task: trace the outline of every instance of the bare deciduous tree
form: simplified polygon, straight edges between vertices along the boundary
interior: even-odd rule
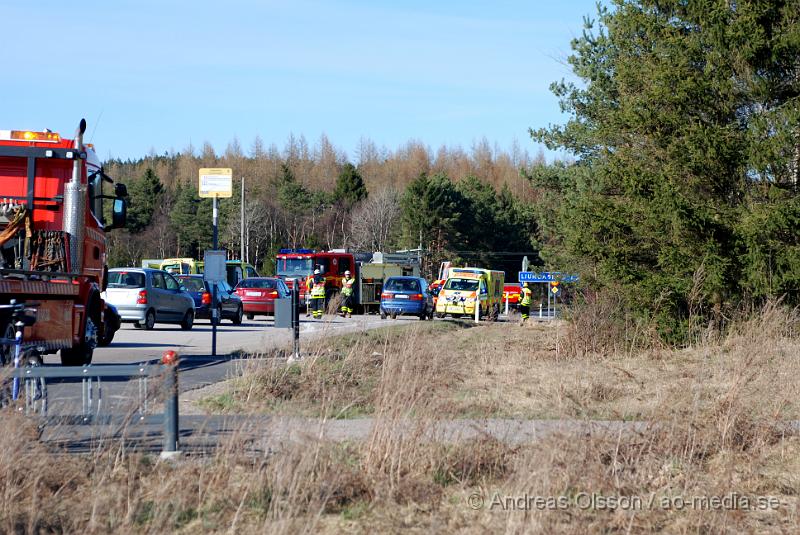
[[[389,249],[398,233],[398,229],[400,214],[400,193],[392,188],[386,188],[367,198],[355,207],[351,215],[351,243],[354,248],[376,251],[384,251]]]

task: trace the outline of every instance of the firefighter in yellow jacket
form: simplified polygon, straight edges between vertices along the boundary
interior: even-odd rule
[[[522,297],[520,303],[520,310],[523,324],[529,317],[530,312],[530,308],[532,301],[532,291],[530,287],[530,283],[524,283],[522,290]]]
[[[306,278],[304,282],[305,288],[305,295],[306,317],[310,317],[312,312],[310,300],[311,293],[313,289],[314,283],[314,279],[315,275],[312,273]]]
[[[311,293],[311,305],[314,319],[322,319],[325,306],[325,278],[321,275],[319,270],[315,270],[314,284]]]
[[[352,315],[354,303],[354,289],[355,279],[351,277],[351,272],[346,269],[342,283],[341,295],[343,299],[341,307],[341,317],[351,317]]]

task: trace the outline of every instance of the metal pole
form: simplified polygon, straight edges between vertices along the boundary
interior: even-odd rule
[[[550,317],[551,305],[551,301],[550,286],[547,282],[545,287],[547,292],[548,303],[547,308],[547,314],[548,318]]]
[[[246,231],[245,226],[245,178],[246,177],[242,176],[241,189],[241,208],[240,212],[241,216],[241,237],[240,239],[241,243],[240,250],[241,248],[240,258],[243,263],[250,259],[245,258],[245,235]]]
[[[162,453],[173,453],[178,452],[179,414],[178,393],[177,362],[174,364],[165,365],[164,388],[165,401],[164,410],[164,443]]]
[[[293,352],[295,360],[300,358],[299,341],[300,322],[299,313],[299,287],[298,289],[299,282],[295,282],[292,291],[292,309],[291,311],[292,315],[293,337]]]
[[[505,294],[505,315],[508,316],[509,310],[509,294],[507,291]]]
[[[218,315],[217,298],[217,284],[215,281],[212,285],[212,356],[216,356],[216,347]],[[213,198],[213,250],[217,251],[218,245],[218,203],[216,195]]]

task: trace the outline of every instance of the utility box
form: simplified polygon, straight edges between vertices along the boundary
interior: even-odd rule
[[[282,328],[289,329],[293,328],[292,319],[292,298],[274,299],[274,328]]]

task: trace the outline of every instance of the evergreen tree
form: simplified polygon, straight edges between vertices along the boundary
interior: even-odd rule
[[[740,222],[747,196],[763,165],[752,158],[757,146],[783,145],[783,150],[769,150],[771,155],[792,153],[781,132],[799,132],[798,84],[773,83],[774,79],[785,80],[786,52],[776,48],[776,39],[797,54],[800,42],[775,37],[777,27],[799,35],[788,21],[797,15],[798,2],[685,2],[681,0],[617,0],[612,10],[601,9],[598,29],[590,20],[583,36],[573,41],[574,54],[569,61],[583,82],[582,86],[561,82],[551,86],[571,118],[566,125],[531,132],[551,149],[567,149],[580,158],[575,166],[552,173],[537,170],[530,175],[550,195],[545,199],[556,212],[546,223],[547,258],[589,263],[587,271],[599,286],[622,284],[633,307],[644,314],[655,313],[666,337],[681,340],[693,300],[718,313],[724,304],[742,296],[742,260],[747,257],[740,236]],[[757,96],[763,88],[773,99],[769,108],[780,109],[785,128],[764,127],[764,99]],[[773,159],[778,168],[786,168],[788,158]],[[753,138],[769,140],[753,144]]]
[[[147,168],[142,177],[128,185],[128,201],[127,222],[126,226],[129,231],[133,233],[137,233],[141,232],[151,224],[156,209],[160,201],[164,188],[159,178],[151,168]]]
[[[338,175],[333,195],[333,200],[342,202],[347,206],[351,206],[366,198],[368,193],[362,177],[356,167],[349,162],[344,165],[342,170]]]

